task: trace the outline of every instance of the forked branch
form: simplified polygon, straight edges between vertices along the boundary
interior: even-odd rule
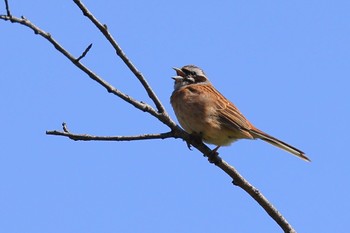
[[[100,23],[86,7],[78,0],[73,0],[83,13],[101,32],[113,47],[116,53],[133,73],[142,85],[155,105],[156,109],[146,103],[139,101],[120,91],[99,76],[86,66],[81,63],[81,61],[89,51],[92,45],[88,46],[79,57],[75,57],[62,46],[49,34],[31,22],[23,16],[19,18],[11,15],[9,5],[7,0],[5,0],[6,10],[6,15],[0,15],[0,19],[20,24],[31,29],[36,34],[41,36],[54,46],[56,50],[62,54],[74,64],[78,68],[103,87],[109,92],[117,96],[138,109],[150,114],[166,125],[170,128],[170,132],[155,134],[149,134],[134,136],[97,136],[85,134],[74,134],[69,131],[66,124],[63,124],[63,131],[54,130],[45,132],[49,135],[63,136],[75,140],[123,141],[153,139],[180,138],[184,140],[188,145],[192,145],[207,157],[209,161],[221,169],[233,179],[233,184],[240,187],[248,193],[252,198],[256,200],[259,204],[276,222],[286,232],[296,232],[287,221],[271,203],[253,186],[239,174],[237,170],[219,157],[217,153],[213,153],[207,146],[178,127],[174,121],[170,118],[165,109],[148,83],[145,78],[136,68],[127,57],[115,40],[109,32],[106,25]]]

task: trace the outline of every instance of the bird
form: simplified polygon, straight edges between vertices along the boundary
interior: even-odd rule
[[[216,153],[221,146],[227,146],[240,139],[260,139],[286,151],[306,161],[312,161],[306,156],[304,152],[260,130],[250,123],[234,104],[221,94],[211,83],[202,69],[194,65],[186,65],[181,68],[173,68],[176,72],[176,76],[171,77],[174,81],[174,89],[171,95],[170,101],[176,116],[181,126],[186,132],[199,138],[206,143],[218,146],[213,151]]]

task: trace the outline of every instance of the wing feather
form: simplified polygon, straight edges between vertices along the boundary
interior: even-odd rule
[[[215,100],[214,104],[216,109],[219,113],[218,116],[218,120],[222,125],[228,129],[239,132],[244,135],[248,138],[254,138],[248,131],[253,127],[250,123],[243,115],[238,109],[235,105],[226,98],[218,91],[211,85],[203,85],[203,89],[204,88],[208,89],[206,93],[210,93],[211,97],[209,98]]]

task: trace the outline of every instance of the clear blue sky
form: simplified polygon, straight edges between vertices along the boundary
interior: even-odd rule
[[[195,64],[203,68],[212,82],[224,95],[235,103],[251,122],[261,129],[305,151],[313,162],[307,163],[261,141],[241,141],[220,150],[221,156],[236,168],[269,199],[299,232],[348,232],[350,160],[348,147],[350,110],[350,30],[350,1],[182,1],[87,1],[83,1],[109,29],[129,57],[147,78],[173,118],[175,117],[168,100],[173,88],[171,67]],[[282,232],[275,222],[243,191],[231,185],[229,177],[205,160],[198,151],[189,151],[183,141],[174,139],[136,142],[75,142],[65,138],[45,135],[46,130],[61,129],[61,123],[66,121],[71,132],[101,135],[129,135],[164,132],[169,129],[147,114],[141,112],[108,93],[76,68],[43,39],[22,26],[0,21],[1,76],[0,81],[0,117],[1,121],[0,150],[0,220],[1,232],[11,233],[142,232],[240,232]],[[97,29],[84,17],[72,1],[21,1],[9,0],[13,15],[23,15],[51,34],[65,47],[78,57],[90,42],[94,45],[83,62],[116,87],[139,100],[150,102],[146,94]],[[5,14],[3,3],[0,12]]]

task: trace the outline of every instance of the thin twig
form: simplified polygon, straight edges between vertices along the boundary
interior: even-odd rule
[[[63,121],[62,126],[63,131],[51,130],[53,131],[46,131],[46,134],[49,135],[64,136],[76,141],[131,141],[140,140],[159,139],[174,138],[175,134],[174,133],[170,131],[170,132],[155,134],[146,134],[134,136],[100,136],[85,134],[75,134],[70,132],[66,123],[64,122]]]
[[[67,133],[69,133],[69,131],[66,123],[64,121],[62,124],[63,131]],[[46,134],[48,134],[47,131]]]
[[[147,93],[157,107],[159,113],[166,113],[164,106],[162,104],[146,80],[141,73],[133,64],[120,47],[111,34],[110,34],[106,25],[99,22],[95,17],[80,0],[74,0],[75,4],[79,7],[85,16],[90,19],[90,20],[101,32],[114,48],[117,54],[123,61],[138,79],[141,83],[145,89]]]
[[[75,60],[78,62],[87,55],[87,54],[91,48],[92,46],[92,42],[84,51],[81,56],[80,56]]]
[[[46,131],[46,135],[64,136],[76,141],[132,141],[141,140],[160,139],[173,138],[174,134],[171,132],[156,134],[149,134],[130,136],[98,136],[86,134],[76,134],[68,132],[62,131],[58,131],[55,130],[51,131]]]
[[[8,0],[5,0],[5,5],[8,18],[9,17],[11,17],[11,14],[8,2]]]

